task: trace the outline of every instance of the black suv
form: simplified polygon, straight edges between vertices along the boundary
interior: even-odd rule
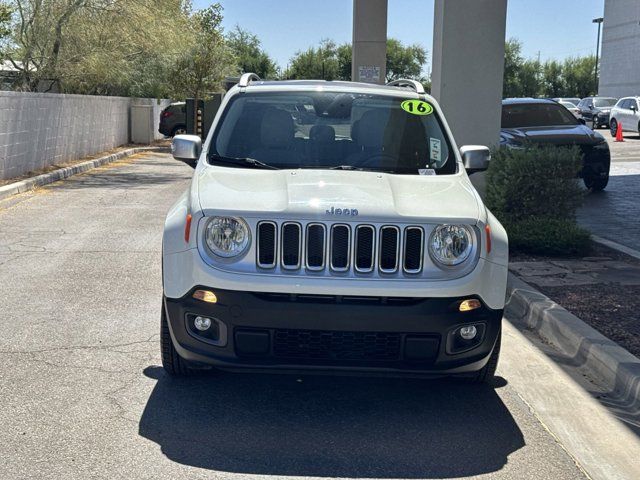
[[[588,189],[595,191],[603,190],[607,185],[609,179],[610,161],[610,153],[608,145],[603,136],[584,125],[584,120],[575,118],[565,107],[550,100],[534,99],[509,99],[503,101],[500,141],[501,147],[506,148],[520,149],[532,145],[551,145],[561,147],[578,147],[582,153],[583,165],[580,175]]]
[[[163,110],[160,115],[159,132],[166,136],[173,136],[186,133],[186,102],[176,102],[171,104]]]
[[[617,98],[605,97],[586,97],[579,102],[578,106],[578,115],[585,121],[587,125],[591,126],[594,130],[600,127],[609,128],[609,120],[611,109],[617,102]]]

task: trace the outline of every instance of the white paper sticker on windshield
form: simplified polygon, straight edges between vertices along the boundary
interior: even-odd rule
[[[433,161],[437,162],[441,161],[441,141],[438,139],[434,138],[430,138],[430,159]]]
[[[432,175],[436,175],[436,173],[434,169],[431,169],[427,168],[425,169],[419,169],[419,174],[422,175],[428,175],[428,176]]]

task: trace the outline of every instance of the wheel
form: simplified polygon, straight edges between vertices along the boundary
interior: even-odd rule
[[[609,179],[609,175],[608,171],[604,177],[596,172],[592,172],[585,175],[583,180],[584,180],[585,187],[593,192],[601,191],[605,189],[608,184]]]
[[[171,137],[172,136],[187,134],[186,127],[182,125],[178,125],[173,129]]]
[[[500,355],[501,343],[501,338],[502,334],[500,330],[493,351],[487,364],[470,379],[472,383],[483,384],[489,384],[493,381],[499,360]]]
[[[178,377],[191,375],[196,372],[189,365],[189,363],[180,356],[175,349],[169,329],[165,308],[163,303],[161,311],[161,327],[160,338],[162,365],[164,369],[169,375]]]
[[[617,135],[617,129],[618,127],[617,122],[615,119],[611,119],[610,124],[610,130],[611,136],[615,138]]]

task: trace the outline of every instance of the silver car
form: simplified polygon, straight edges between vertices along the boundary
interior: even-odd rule
[[[610,115],[610,129],[612,136],[616,136],[621,124],[623,132],[631,132],[640,134],[640,96],[634,97],[625,97],[620,99],[612,109]]]

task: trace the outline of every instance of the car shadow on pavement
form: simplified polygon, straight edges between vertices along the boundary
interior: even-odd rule
[[[139,422],[139,434],[160,445],[164,454],[173,461],[201,468],[235,473],[287,476],[414,478],[471,476],[500,470],[506,463],[509,455],[524,446],[523,435],[506,407],[493,388],[440,380],[352,377],[209,373],[186,379],[174,379],[165,374],[161,367],[147,367],[143,373],[157,381]]]

